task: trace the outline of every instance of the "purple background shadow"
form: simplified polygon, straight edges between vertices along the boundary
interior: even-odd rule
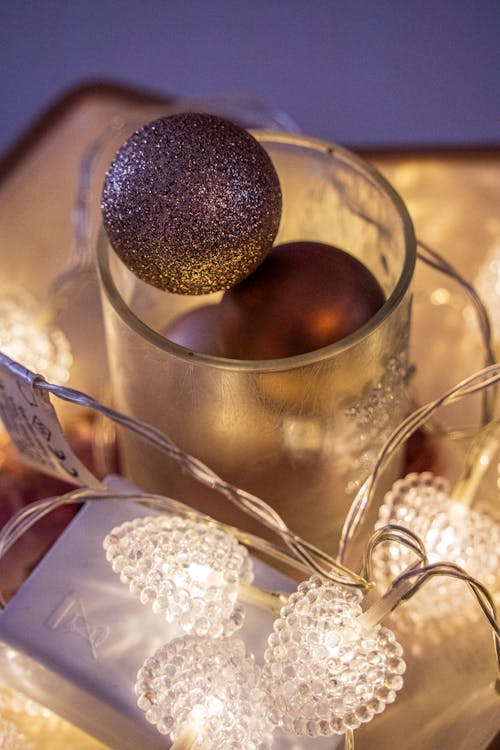
[[[2,105],[0,151],[4,150],[38,112],[65,89],[88,79],[114,79],[173,94],[200,97],[217,94],[245,94],[262,100],[289,113],[305,132],[349,145],[500,142],[500,0],[431,0],[390,2],[386,0],[253,0],[245,2],[238,0],[87,0],[0,0],[0,89]]]

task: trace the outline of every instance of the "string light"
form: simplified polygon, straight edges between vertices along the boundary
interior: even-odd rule
[[[361,608],[362,590],[369,588],[370,560],[363,575],[355,576],[345,567],[334,566],[335,575],[344,575],[343,585],[325,576],[314,575],[292,594],[276,620],[262,671],[245,652],[243,643],[223,636],[224,625],[208,635],[209,627],[199,636],[193,624],[186,625],[191,634],[174,640],[147,660],[136,681],[138,701],[148,720],[174,739],[174,750],[207,747],[259,747],[259,743],[269,743],[274,724],[292,735],[315,737],[345,734],[347,744],[352,746],[352,731],[385,709],[402,687],[405,668],[401,648],[392,632],[379,623],[399,602],[412,596],[426,582],[440,574],[469,584],[494,630],[499,659],[499,627],[493,602],[484,586],[451,562],[433,564],[428,549],[433,536],[440,537],[441,553],[449,557],[454,543],[441,519],[433,528],[424,546],[416,532],[396,532],[402,524],[402,505],[414,487],[427,489],[431,508],[444,504],[458,505],[462,516],[473,511],[451,499],[444,481],[429,475],[411,475],[393,488],[394,524],[376,531],[376,542],[368,544],[374,561],[383,541],[399,540],[419,564],[400,574],[387,593],[364,613]],[[229,554],[222,569],[214,571],[211,566],[215,554],[206,540],[215,529],[217,541],[215,558],[224,557],[220,547],[230,543],[206,517],[196,523],[182,515],[139,518],[113,530],[104,543],[111,563],[134,593],[161,612],[170,597],[154,586],[173,581],[186,591],[185,572],[189,571],[189,586],[198,586],[196,600],[210,600],[224,581],[223,568],[228,564],[232,574],[230,585],[237,588],[235,572],[238,565]],[[204,483],[210,482],[218,491],[240,498],[239,491],[213,475],[209,468],[178,450],[167,438],[137,422],[132,427],[166,449]],[[314,551],[318,556],[310,559],[312,570],[327,558],[291,532],[277,514],[258,498],[241,492],[246,503],[266,515],[302,564]],[[0,531],[0,554],[11,546],[15,539],[58,502],[42,501],[22,511]],[[496,364],[458,385],[452,394],[455,399],[481,390],[499,381],[500,367]],[[91,404],[130,428],[133,421],[100,406],[79,392],[37,381],[32,387],[49,390],[71,402]],[[260,735],[241,740],[243,731],[258,731],[247,720],[246,703],[228,718],[224,709],[239,697],[255,706]],[[404,435],[436,407],[436,401],[405,422],[400,429]],[[477,513],[472,524],[476,532],[480,528],[485,547],[492,528],[483,528]],[[78,502],[90,495],[83,489],[56,500]],[[227,676],[220,688],[233,685],[231,695],[220,693],[214,674]],[[413,510],[427,507],[417,491]],[[175,620],[183,617],[173,596]],[[148,579],[151,570],[163,575]],[[166,505],[182,506],[164,498]],[[467,549],[466,564],[470,566],[470,554]],[[195,557],[201,549],[206,557]],[[144,503],[154,496],[143,495]],[[403,560],[402,552],[392,556]],[[216,735],[218,744],[209,744]],[[449,392],[439,403],[451,397]]]
[[[316,576],[300,584],[296,593],[292,594],[275,623],[265,655],[266,664],[265,673],[269,683],[273,706],[273,718],[287,733],[312,737],[346,733],[369,721],[396,699],[396,692],[402,688],[405,663],[402,658],[402,648],[390,630],[364,618],[361,607],[362,593],[338,586]]]
[[[492,519],[455,500],[450,499],[450,487],[448,481],[427,472],[420,474],[411,474],[395,483],[392,489],[387,493],[379,511],[378,528],[391,524],[398,524],[412,531],[423,540],[430,564],[447,561],[467,569],[468,574],[479,579],[494,590],[500,579],[500,526]],[[458,614],[462,615],[468,610],[474,612],[461,598],[461,605],[457,608],[457,583],[446,580],[435,580],[426,587],[418,602],[405,607],[405,614],[417,623],[422,620],[452,618]],[[386,586],[416,559],[408,549],[389,543],[379,546],[374,555],[374,569],[376,577]]]
[[[177,516],[158,515],[133,520],[113,529],[105,538],[103,545],[113,569],[143,604],[150,604],[154,612],[162,614],[169,623],[175,622],[183,631],[199,636],[221,637],[232,634],[243,625],[244,611],[238,600],[238,584],[250,584],[254,578],[252,562],[245,547],[218,528]]]
[[[258,520],[277,534],[287,546],[297,565],[303,569],[316,572],[335,582],[364,589],[369,585],[367,581],[325,552],[290,530],[279,515],[270,505],[260,498],[231,484],[220,477],[206,464],[183,451],[167,436],[157,429],[140,420],[134,419],[101,404],[95,399],[80,391],[37,379],[35,387],[52,394],[65,401],[97,411],[115,423],[135,433],[141,438],[182,465],[184,471],[201,483],[220,493],[244,512]],[[0,353],[0,365],[4,361],[6,366],[10,367],[8,359]]]
[[[48,379],[63,383],[69,379],[72,357],[70,344],[63,332],[56,327],[46,324],[40,315],[40,310],[34,299],[23,290],[6,290],[0,297],[0,350],[30,369],[45,375]]]
[[[172,515],[137,519],[113,530],[103,542],[109,561],[131,592],[168,620],[177,622],[189,634],[167,644],[146,661],[137,678],[136,694],[148,720],[174,739],[173,750],[193,748],[254,748],[271,745],[274,725],[298,736],[325,736],[342,733],[350,743],[353,729],[370,720],[396,698],[405,668],[401,649],[392,632],[377,622],[404,596],[398,588],[391,588],[395,577],[419,576],[413,594],[436,565],[445,560],[462,566],[489,586],[497,586],[500,567],[500,525],[454,498],[446,481],[428,474],[409,476],[394,485],[381,508],[377,526],[383,534],[390,524],[409,528],[422,541],[429,559],[408,573],[420,550],[388,540],[373,552],[374,571],[392,592],[366,612],[362,611],[363,590],[368,589],[370,575],[358,576],[294,535],[264,503],[219,479],[200,463],[164,442],[161,447],[179,460],[196,479],[213,487],[281,535],[292,556],[303,566],[321,572],[299,586],[280,613],[270,637],[263,671],[245,651],[244,642],[224,637],[236,631],[243,621],[242,596],[253,577],[247,549],[215,525]],[[0,349],[29,368],[60,384],[67,381],[72,360],[69,343],[61,331],[47,323],[36,304],[22,291],[0,298]],[[416,621],[454,616],[458,592],[449,581],[433,580],[405,610]],[[83,160],[74,217],[78,252],[88,249],[90,174],[104,137],[91,146]],[[0,719],[0,746],[6,750],[27,750],[32,747],[11,722]],[[5,549],[50,508],[50,502],[7,528]],[[499,261],[496,257],[478,283],[494,314],[498,287],[490,286]],[[419,242],[421,259],[460,280],[428,247]],[[72,272],[58,280],[66,296],[73,283]],[[361,516],[368,506],[378,466],[367,484],[368,492]],[[488,324],[480,319],[481,333],[488,349]],[[73,493],[71,503],[85,499],[85,492]],[[126,123],[117,121],[111,126],[118,133]],[[494,453],[499,445],[490,441],[488,445]],[[469,580],[462,573],[457,581]]]
[[[374,500],[374,495],[377,479],[389,460],[413,433],[424,425],[429,418],[440,408],[446,405],[454,403],[466,397],[479,393],[485,394],[487,390],[498,383],[500,379],[500,363],[494,363],[464,379],[437,399],[418,408],[406,418],[400,424],[389,437],[380,452],[371,474],[365,481],[356,495],[346,515],[340,539],[338,556],[341,562],[347,557],[348,550],[356,534],[361,527]]]
[[[170,734],[175,741],[171,750],[187,750],[192,747],[207,750],[232,750],[239,748],[254,750],[271,746],[274,727],[269,715],[269,697],[264,683],[262,670],[255,664],[253,657],[247,655],[243,641],[236,639],[215,640],[207,637],[183,636],[163,646],[152,656],[148,658],[138,673],[135,689],[139,706],[145,713],[146,720],[156,725],[161,734]]]

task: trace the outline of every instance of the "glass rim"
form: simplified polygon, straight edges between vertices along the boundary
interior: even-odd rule
[[[97,242],[97,266],[99,279],[108,301],[125,324],[157,348],[187,362],[229,370],[239,370],[257,373],[290,370],[320,362],[355,346],[380,326],[400,304],[409,288],[413,277],[417,254],[416,239],[412,221],[405,204],[391,184],[374,166],[352,152],[328,141],[306,135],[270,130],[250,130],[252,134],[265,143],[271,140],[275,144],[291,145],[342,158],[346,162],[353,164],[376,183],[389,198],[401,220],[405,251],[403,266],[393,290],[379,310],[362,326],[342,340],[308,352],[283,358],[259,360],[234,359],[197,352],[173,342],[153,329],[131,310],[117,288],[110,269],[109,252],[112,248],[102,223],[99,232]]]

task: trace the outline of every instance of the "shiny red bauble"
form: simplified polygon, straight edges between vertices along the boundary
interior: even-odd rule
[[[225,293],[220,304],[219,317],[220,332],[219,339],[222,356],[239,359],[262,359],[283,358],[310,352],[342,340],[366,324],[377,312],[385,302],[385,295],[379,283],[365,265],[348,253],[335,247],[318,242],[300,241],[276,246],[251,275]]]

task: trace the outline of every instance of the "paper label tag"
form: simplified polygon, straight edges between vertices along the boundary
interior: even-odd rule
[[[85,467],[72,451],[65,437],[55,411],[46,392],[35,386],[42,379],[0,352],[0,417],[13,443],[16,447],[23,461],[38,470],[78,486],[93,488],[102,488],[103,484]]]

